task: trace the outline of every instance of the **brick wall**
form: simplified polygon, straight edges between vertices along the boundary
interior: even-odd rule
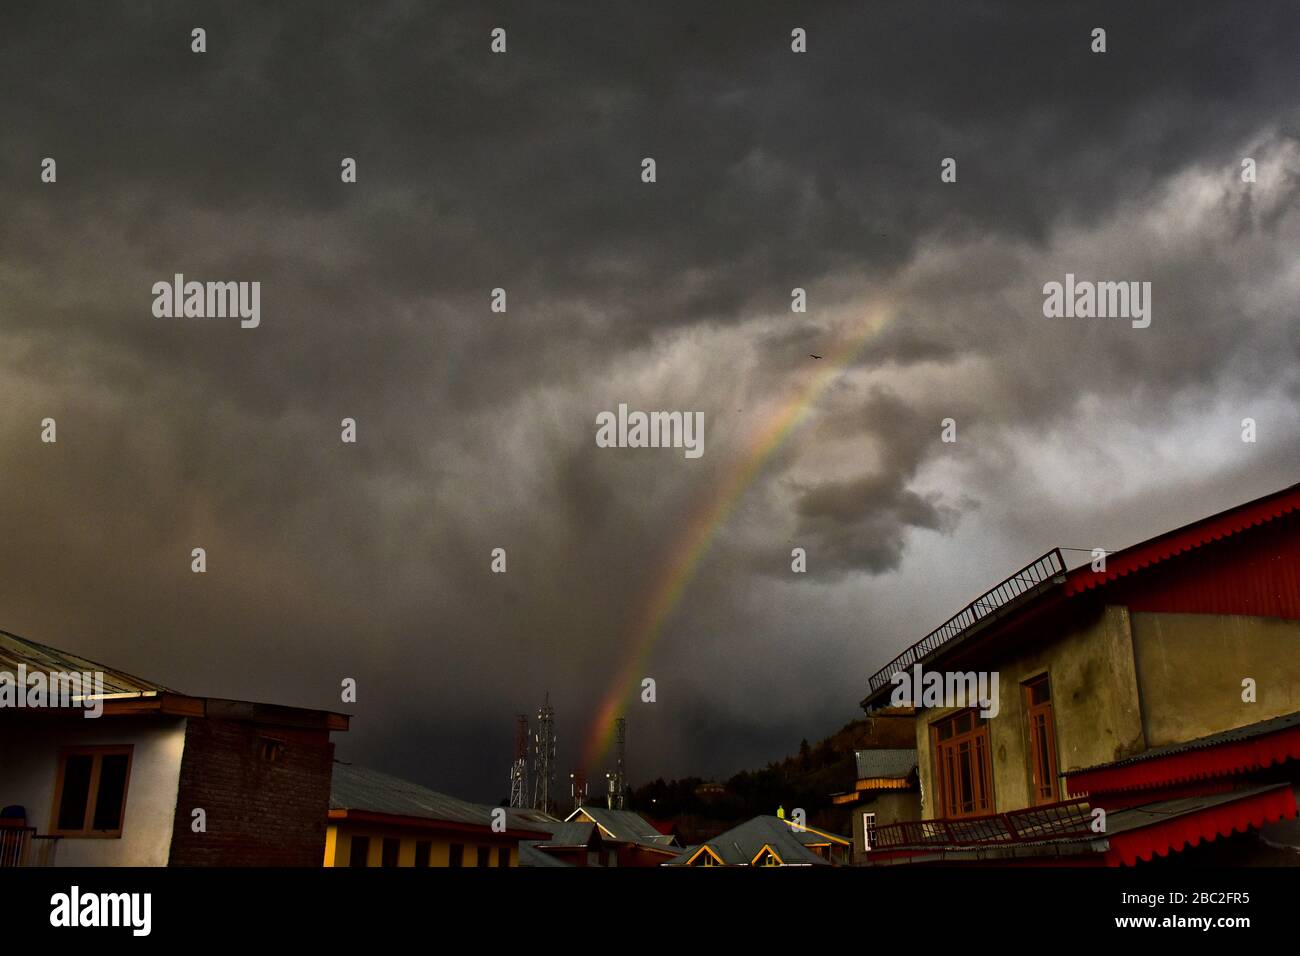
[[[306,730],[267,725],[251,721],[192,717],[187,725],[169,866],[290,866],[321,867],[323,859],[334,747],[326,730]],[[193,809],[206,811],[206,833],[193,832]]]

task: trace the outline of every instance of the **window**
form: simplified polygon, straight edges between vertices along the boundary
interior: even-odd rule
[[[477,858],[476,865],[479,867],[486,867],[490,866],[490,848],[485,846],[481,846],[477,848]]]
[[[397,867],[400,849],[400,840],[395,838],[384,838],[382,843],[381,854],[381,866],[391,868]]]
[[[508,847],[502,847],[497,850],[498,856],[498,867],[506,868],[510,866],[510,851]]]
[[[285,740],[269,736],[259,735],[256,739],[256,749],[259,757],[262,761],[270,763],[279,763],[283,760],[287,744]]]
[[[932,724],[939,816],[953,818],[991,813],[993,808],[991,771],[987,721],[971,709],[966,709]]]
[[[60,836],[121,838],[132,754],[132,746],[118,746],[70,748],[62,751],[56,779],[51,833]]]
[[[862,814],[863,828],[863,847],[864,851],[869,851],[873,849],[875,845],[876,815],[874,812],[865,812]]]
[[[350,841],[349,868],[363,868],[368,865],[368,861],[370,841],[369,837],[353,836]]]
[[[781,862],[770,848],[765,846],[760,852],[753,865],[764,867],[773,866],[782,866]]]
[[[1046,674],[1026,682],[1023,686],[1028,724],[1030,773],[1034,805],[1058,802],[1059,798],[1055,733],[1050,685]]]
[[[449,848],[449,858],[448,867],[463,867],[464,846],[460,844],[451,844]]]
[[[431,854],[431,841],[417,841],[415,848],[415,860],[414,864],[416,867],[425,868],[430,866]]]

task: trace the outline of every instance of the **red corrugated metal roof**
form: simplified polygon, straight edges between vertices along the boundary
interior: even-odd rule
[[[1078,594],[1109,583],[1180,554],[1251,528],[1262,525],[1300,509],[1300,483],[1290,487],[1185,526],[1107,556],[1105,572],[1095,572],[1089,563],[1068,573],[1065,585],[1065,595]]]
[[[1190,781],[1224,777],[1262,769],[1291,760],[1300,759],[1300,726],[1295,725],[1294,714],[1202,739],[1157,750],[1107,765],[1066,772],[1068,791],[1074,797],[1165,787]]]
[[[1270,790],[1253,793],[1227,803],[1171,818],[1109,837],[1105,860],[1108,866],[1130,866],[1139,861],[1151,861],[1155,856],[1165,857],[1189,847],[1263,826],[1297,816],[1296,798],[1288,784]]]

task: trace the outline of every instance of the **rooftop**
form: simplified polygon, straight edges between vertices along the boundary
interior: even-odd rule
[[[855,751],[855,757],[858,779],[903,778],[909,776],[917,765],[917,753],[915,749],[870,749]]]
[[[998,620],[1023,612],[1031,605],[1037,607],[1049,594],[1064,600],[1099,589],[1185,553],[1300,511],[1300,487],[1299,483],[1106,555],[1106,571],[1094,573],[1090,563],[1068,571],[1059,548],[1048,552],[980,596],[868,678],[868,693],[862,704],[866,709],[884,698],[894,674],[938,657],[947,647],[968,640]]]
[[[161,684],[117,670],[75,654],[41,644],[5,631],[0,631],[0,670],[15,672],[21,664],[30,672],[103,673],[105,696],[144,696],[176,692]]]
[[[837,842],[842,845],[850,843],[846,839],[809,828],[798,830],[789,821],[773,816],[757,816],[703,843],[689,847],[665,865],[674,866],[686,865],[705,846],[726,865],[750,865],[766,845],[770,848],[785,865],[830,865],[829,861],[808,847]]]

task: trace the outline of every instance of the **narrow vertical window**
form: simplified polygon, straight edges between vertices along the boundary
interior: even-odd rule
[[[1023,684],[1028,725],[1030,770],[1033,800],[1035,805],[1058,802],[1059,796],[1055,732],[1050,686],[1047,675],[1043,675]]]

